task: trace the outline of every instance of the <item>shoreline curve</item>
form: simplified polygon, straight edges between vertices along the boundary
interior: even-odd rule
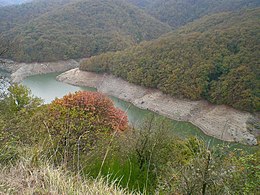
[[[110,95],[129,102],[142,109],[146,109],[160,114],[177,121],[187,121],[200,128],[205,134],[225,141],[234,142],[250,145],[257,145],[257,139],[250,131],[249,133],[247,122],[255,117],[250,113],[236,110],[230,107],[223,105],[214,105],[204,100],[198,101],[193,101],[173,98],[157,90],[143,87],[132,84],[120,78],[107,74],[99,74],[91,72],[82,71],[76,68],[58,75],[56,79],[59,81],[78,86],[83,86],[96,88],[100,92]]]

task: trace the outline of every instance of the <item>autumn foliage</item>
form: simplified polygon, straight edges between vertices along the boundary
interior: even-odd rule
[[[257,33],[260,8],[248,10],[235,13],[222,13],[202,18],[156,40],[146,42],[119,52],[114,52],[104,53],[98,56],[94,56],[81,62],[80,69],[84,71],[101,72],[107,72],[135,84],[151,88],[156,88],[172,97],[185,98],[192,100],[201,100],[203,99],[215,104],[225,104],[238,109],[254,112],[260,110],[259,87],[259,44],[256,44],[260,38],[259,33]]]
[[[55,106],[60,106],[64,108],[65,109],[75,109],[88,115],[97,120],[92,123],[96,125],[101,125],[109,128],[116,131],[118,130],[123,131],[127,129],[128,123],[127,117],[123,111],[114,107],[112,100],[107,97],[103,94],[97,92],[93,92],[82,91],[71,94],[70,94],[63,97],[64,98],[54,100],[50,106],[50,109],[54,109]],[[60,114],[58,113],[56,112],[56,114]]]
[[[109,141],[115,133],[113,132],[124,131],[127,129],[128,125],[127,117],[124,112],[114,107],[113,101],[101,93],[95,92],[82,92],[82,91],[64,96],[63,98],[54,100],[48,107],[46,115],[47,115],[45,123],[48,136],[47,148],[51,156],[55,150],[56,163],[64,162],[63,163],[73,166],[73,162],[78,161],[83,162],[83,158],[87,157],[91,151],[95,151],[98,150],[104,146],[105,148],[109,145]],[[80,156],[80,160],[75,158],[75,156]]]

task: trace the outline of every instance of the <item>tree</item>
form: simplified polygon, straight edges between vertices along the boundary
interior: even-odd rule
[[[2,59],[1,58],[3,58],[3,56],[9,52],[12,47],[13,49],[13,44],[9,39],[5,38],[0,34],[0,57],[0,63],[4,63],[4,60]]]
[[[37,117],[41,109],[42,101],[38,98],[32,96],[31,91],[22,85],[14,84],[7,89],[7,93],[5,90],[0,90],[0,155],[0,161],[5,162],[12,160],[16,160],[18,156],[18,147],[19,147],[17,143],[30,145],[39,141],[38,134],[32,129],[37,129],[38,132],[41,127],[41,117]]]
[[[161,189],[168,194],[243,194],[253,194],[257,193],[259,182],[260,173],[259,166],[259,153],[249,154],[249,153],[239,149],[234,149],[232,152],[228,146],[218,145],[210,149],[202,142],[197,139],[192,138],[185,141],[185,140],[181,142],[172,149],[175,160],[170,161],[165,167],[165,169]],[[178,159],[183,159],[182,161],[178,161]],[[175,158],[179,156],[181,158]]]
[[[83,157],[87,153],[96,147],[101,140],[105,142],[114,132],[125,131],[128,127],[127,117],[124,112],[114,107],[113,101],[101,93],[95,92],[81,92],[83,91],[67,95],[60,99],[54,100],[48,107],[48,113],[46,119],[46,128],[51,139],[47,148],[56,150],[56,154],[58,154],[58,160],[63,160],[66,164],[76,156],[74,155]]]
[[[5,91],[1,91],[1,93],[0,98],[1,96],[0,105],[0,109],[1,115],[3,115],[7,116],[7,118],[17,114],[19,112],[23,110],[23,109],[27,109],[28,110],[32,108],[36,108],[42,105],[42,101],[40,98],[34,97],[29,89],[22,85],[17,84],[13,84],[8,88],[7,93]],[[8,119],[11,120],[11,118]]]

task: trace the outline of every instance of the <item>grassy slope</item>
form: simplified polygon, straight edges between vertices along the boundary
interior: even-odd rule
[[[72,58],[78,58],[92,56],[103,52],[110,51],[120,50],[145,40],[157,38],[162,34],[170,31],[170,27],[160,22],[146,14],[143,11],[132,5],[119,0],[80,0],[58,8],[41,15],[35,19],[28,22],[23,25],[19,25],[3,33],[5,37],[15,41],[19,46],[15,51],[11,51],[9,56],[19,61],[48,61]]]
[[[106,180],[101,178],[99,179],[91,180],[87,178],[83,178],[68,171],[64,170],[64,168],[58,168],[51,165],[47,162],[41,161],[39,166],[32,163],[30,158],[24,158],[24,159],[11,166],[0,166],[0,194],[66,194],[90,195],[95,194],[117,194],[115,195],[132,194],[125,190],[121,189],[116,185],[112,183],[109,184]]]
[[[187,98],[195,100],[200,99],[206,99],[214,103],[231,105],[236,108],[247,110],[259,110],[259,53],[260,27],[259,23],[260,15],[260,8],[256,9],[231,13],[221,13],[203,18],[159,39],[136,46],[121,52],[104,54],[90,59],[82,63],[80,69],[101,72],[106,71],[121,77],[131,82],[145,86],[157,88],[166,93],[175,96]]]

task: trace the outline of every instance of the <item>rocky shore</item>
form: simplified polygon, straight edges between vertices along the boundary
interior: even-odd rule
[[[14,82],[18,83],[22,81],[26,77],[39,74],[43,74],[55,72],[62,72],[75,68],[79,66],[78,62],[74,60],[62,61],[55,62],[37,63],[32,63],[28,64],[24,63],[19,63],[9,60],[1,60],[0,66],[0,70],[1,69],[11,73],[11,81]]]
[[[89,72],[81,71],[77,68],[68,71],[58,76],[57,80],[74,85],[93,87],[102,92],[132,103],[136,106],[143,109],[147,109],[168,117],[175,120],[182,121],[187,121],[192,123],[199,128],[206,134],[225,141],[238,142],[250,145],[256,145],[257,141],[255,135],[249,130],[248,121],[257,120],[252,114],[236,110],[230,107],[222,105],[213,105],[206,101],[193,101],[176,99],[166,95],[157,90],[144,88],[127,82],[114,76],[106,74],[97,74]],[[259,128],[256,132],[259,133]]]

